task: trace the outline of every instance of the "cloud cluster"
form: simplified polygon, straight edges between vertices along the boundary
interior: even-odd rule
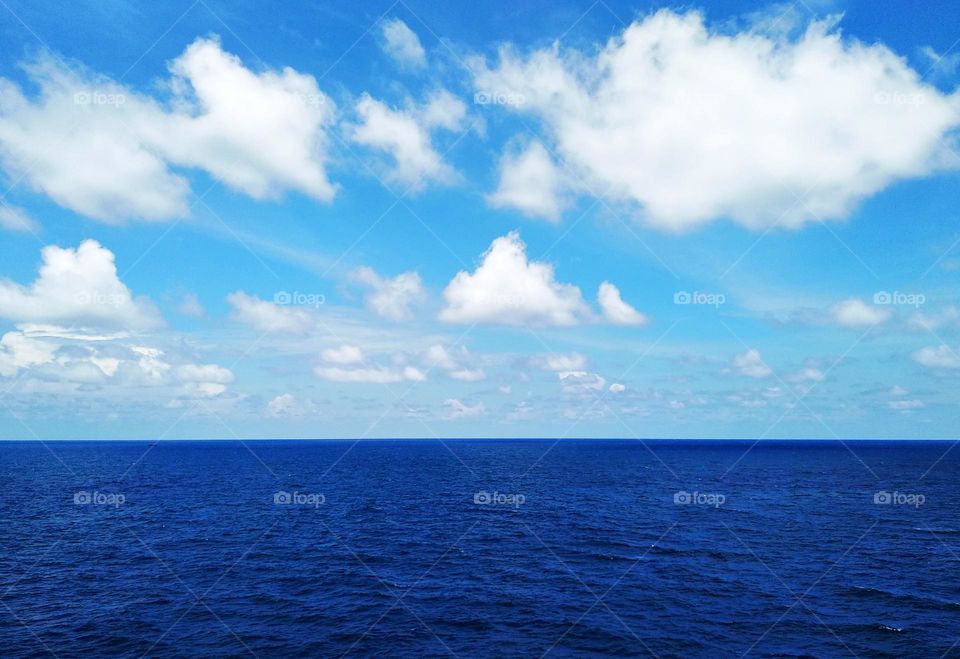
[[[326,176],[327,131],[334,118],[334,103],[321,91],[313,77],[292,70],[253,72],[220,46],[218,40],[200,38],[170,63],[170,78],[164,82],[171,96],[163,101],[49,56],[42,56],[24,67],[32,83],[40,91],[32,98],[10,80],[0,78],[0,166],[9,177],[22,180],[63,207],[108,223],[133,219],[160,220],[187,215],[190,189],[186,180],[173,167],[197,168],[254,199],[275,198],[286,190],[296,190],[322,201],[330,200],[336,191]]]
[[[813,22],[796,38],[750,30],[733,33],[709,30],[701,13],[662,10],[628,26],[595,55],[553,47],[524,54],[507,45],[492,68],[479,57],[471,61],[476,89],[517,101],[504,106],[540,119],[554,150],[593,194],[637,206],[649,223],[666,230],[684,230],[724,217],[754,229],[775,224],[796,228],[807,222],[845,216],[859,201],[899,179],[921,176],[948,164],[948,133],[960,124],[960,96],[940,93],[883,44],[865,44],[842,36],[831,21]],[[491,199],[552,218],[557,214],[557,195],[544,154],[535,148],[523,157],[507,157],[507,175]],[[511,180],[539,181],[520,193]]]
[[[377,274],[372,268],[362,267],[352,273],[353,278],[369,287],[371,291],[365,300],[367,307],[382,317],[396,321],[409,320],[413,315],[411,306],[425,298],[426,293],[419,275],[413,271],[403,273],[393,278],[384,278]]]

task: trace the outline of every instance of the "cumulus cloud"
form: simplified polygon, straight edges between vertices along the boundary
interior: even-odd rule
[[[545,369],[557,372],[578,371],[585,369],[587,364],[587,360],[585,356],[575,352],[567,354],[553,354],[541,361],[542,365]]]
[[[403,273],[393,278],[381,277],[370,267],[362,267],[352,273],[355,279],[371,288],[371,292],[365,299],[367,307],[382,317],[395,321],[408,320],[413,316],[411,306],[425,298],[426,293],[419,274],[413,271]]]
[[[762,359],[760,352],[755,349],[750,349],[743,354],[735,356],[733,362],[734,368],[739,375],[755,378],[765,378],[772,375],[772,371]]]
[[[424,353],[424,360],[429,366],[446,370],[451,378],[467,382],[474,382],[484,380],[487,376],[482,368],[472,368],[468,365],[472,358],[468,350],[462,346],[457,349],[449,349],[439,344],[434,344]]]
[[[479,416],[485,413],[486,409],[484,404],[481,402],[471,406],[464,403],[457,399],[446,399],[443,403],[447,411],[443,417],[447,420],[455,420]]]
[[[321,358],[326,362],[337,364],[354,364],[363,362],[363,353],[359,347],[345,344],[337,348],[326,349],[322,351]]]
[[[453,106],[448,103],[446,108],[440,105],[427,105],[426,110],[411,108],[393,108],[365,93],[356,104],[355,109],[360,121],[357,125],[347,126],[347,135],[353,142],[387,153],[393,162],[387,173],[387,179],[400,183],[415,191],[421,189],[428,183],[450,184],[456,177],[455,169],[443,161],[433,145],[430,129],[435,127],[450,129],[451,125],[460,125],[449,113]],[[460,114],[465,113],[465,106],[459,101]]]
[[[121,222],[128,219],[161,220],[188,214],[188,180],[171,170],[172,166],[200,168],[234,189],[258,199],[275,198],[286,190],[297,190],[320,200],[331,200],[336,190],[326,177],[327,129],[334,119],[334,104],[320,90],[313,77],[291,70],[254,72],[244,67],[237,57],[223,51],[217,39],[198,39],[170,64],[170,78],[161,86],[171,92],[164,101],[78,67],[69,67],[53,56],[42,56],[23,67],[38,93],[31,98],[14,82],[0,78],[0,167],[11,177],[21,179],[62,206],[104,222]]]
[[[418,369],[410,366],[403,368],[389,368],[375,365],[367,367],[351,368],[321,365],[316,367],[314,371],[317,376],[326,380],[343,383],[364,383],[387,384],[405,381],[421,382],[426,380],[426,375]]]
[[[812,22],[797,38],[747,29],[739,32],[709,30],[701,13],[661,10],[631,24],[595,54],[562,49],[557,45],[525,54],[505,45],[494,67],[478,57],[472,60],[475,88],[522,100],[505,107],[540,119],[554,150],[597,195],[637,206],[649,224],[676,232],[726,217],[755,230],[780,223],[788,227],[846,215],[857,203],[899,179],[922,176],[948,165],[949,133],[960,124],[960,97],[938,92],[887,47],[842,37],[832,21]]]
[[[614,383],[610,385],[608,390],[612,393],[623,393],[626,389],[625,385],[618,383]]]
[[[559,221],[567,203],[565,191],[567,187],[566,178],[561,168],[555,164],[541,141],[533,140],[521,151],[506,151],[501,158],[499,165],[499,183],[496,191],[487,197],[488,203],[497,208],[515,208],[526,216],[543,218],[552,221]]]
[[[863,328],[885,323],[891,316],[891,312],[887,309],[880,309],[865,302],[858,298],[851,298],[838,303],[831,308],[831,318],[838,325],[851,328]]]
[[[93,240],[87,240],[74,249],[55,246],[44,247],[41,252],[42,262],[37,277],[31,285],[25,286],[6,280],[0,282],[0,316],[18,323],[44,323],[73,326],[86,329],[108,329],[138,331],[153,329],[164,323],[155,307],[147,298],[139,297],[135,298],[118,276],[113,252]]]
[[[200,302],[197,294],[189,293],[183,296],[177,310],[180,314],[196,318],[202,318],[206,317],[206,311]]]
[[[292,394],[287,393],[276,396],[267,403],[267,415],[273,417],[280,417],[287,416],[295,412],[297,408],[297,400]]]
[[[484,254],[482,262],[472,274],[461,270],[443,291],[446,305],[439,315],[440,320],[453,323],[482,323],[516,325],[528,324],[551,325],[573,325],[590,315],[577,286],[556,282],[553,266],[549,263],[528,261],[526,247],[516,231],[507,235],[496,239]]]
[[[313,320],[306,310],[294,307],[282,306],[260,298],[254,295],[249,295],[242,291],[237,291],[228,295],[226,299],[233,308],[233,318],[261,332],[268,333],[278,333],[305,334],[314,326]]]
[[[598,294],[598,302],[606,319],[613,324],[622,325],[632,325],[637,326],[646,324],[648,320],[647,316],[641,313],[621,299],[619,288],[605,280],[599,287]]]
[[[917,363],[930,368],[939,369],[955,369],[960,368],[960,354],[944,344],[934,347],[925,347],[912,353],[911,358]]]
[[[425,52],[417,35],[399,17],[382,22],[383,49],[388,55],[401,64],[412,67],[421,68],[426,65],[426,57]]]

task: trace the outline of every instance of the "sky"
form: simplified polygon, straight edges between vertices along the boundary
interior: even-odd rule
[[[883,0],[763,2],[364,2],[28,2],[1,0],[0,25],[0,439],[367,438],[419,437],[948,439],[957,437],[960,370],[960,195],[960,14],[951,2]]]

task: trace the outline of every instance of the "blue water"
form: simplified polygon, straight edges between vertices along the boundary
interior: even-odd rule
[[[572,441],[469,441],[336,442],[123,442],[0,443],[0,657],[18,656],[503,656],[874,656],[938,657],[960,651],[960,540],[960,449],[945,454],[950,444],[851,443],[772,443],[749,449],[751,443]],[[277,492],[289,492],[292,503],[274,503]],[[888,492],[891,503],[874,503],[876,492]]]

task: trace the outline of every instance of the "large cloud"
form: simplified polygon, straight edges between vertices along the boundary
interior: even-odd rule
[[[482,262],[472,274],[461,270],[444,290],[446,306],[439,315],[441,321],[457,323],[484,323],[518,325],[531,323],[545,325],[571,325],[590,315],[577,286],[556,282],[552,264],[528,261],[524,245],[516,231],[495,239],[484,255]]]
[[[44,324],[67,325],[82,329],[102,329],[126,331],[142,331],[160,326],[164,323],[154,305],[147,298],[135,298],[125,284],[118,277],[113,253],[93,240],[86,240],[75,249],[48,246],[42,249],[42,261],[37,278],[28,287],[6,280],[0,282],[0,316],[21,324]]]
[[[164,86],[172,91],[167,103],[77,67],[70,68],[48,55],[25,66],[30,81],[40,91],[31,99],[12,81],[0,79],[0,164],[9,177],[22,180],[66,208],[102,221],[117,222],[129,219],[160,220],[187,214],[189,185],[171,166],[198,167],[231,187],[257,199],[276,197],[285,190],[297,190],[321,200],[330,200],[336,192],[326,176],[327,127],[333,120],[334,106],[312,77],[288,69],[256,73],[244,67],[237,57],[223,51],[216,40],[198,39],[170,64],[171,77]]]
[[[755,229],[779,222],[794,228],[817,218],[844,217],[856,203],[900,178],[921,176],[946,163],[948,133],[960,123],[960,98],[939,93],[883,44],[869,45],[841,37],[830,22],[813,22],[797,40],[750,31],[730,34],[707,30],[701,13],[678,14],[665,9],[630,25],[595,56],[554,47],[523,55],[506,46],[493,69],[478,58],[473,60],[476,89],[510,100],[510,109],[539,117],[557,152],[596,194],[637,205],[650,223],[669,230],[683,230],[724,216]],[[556,212],[548,194],[535,203],[518,196],[513,204],[528,212],[539,204],[547,217]],[[510,196],[494,195],[502,203]]]

